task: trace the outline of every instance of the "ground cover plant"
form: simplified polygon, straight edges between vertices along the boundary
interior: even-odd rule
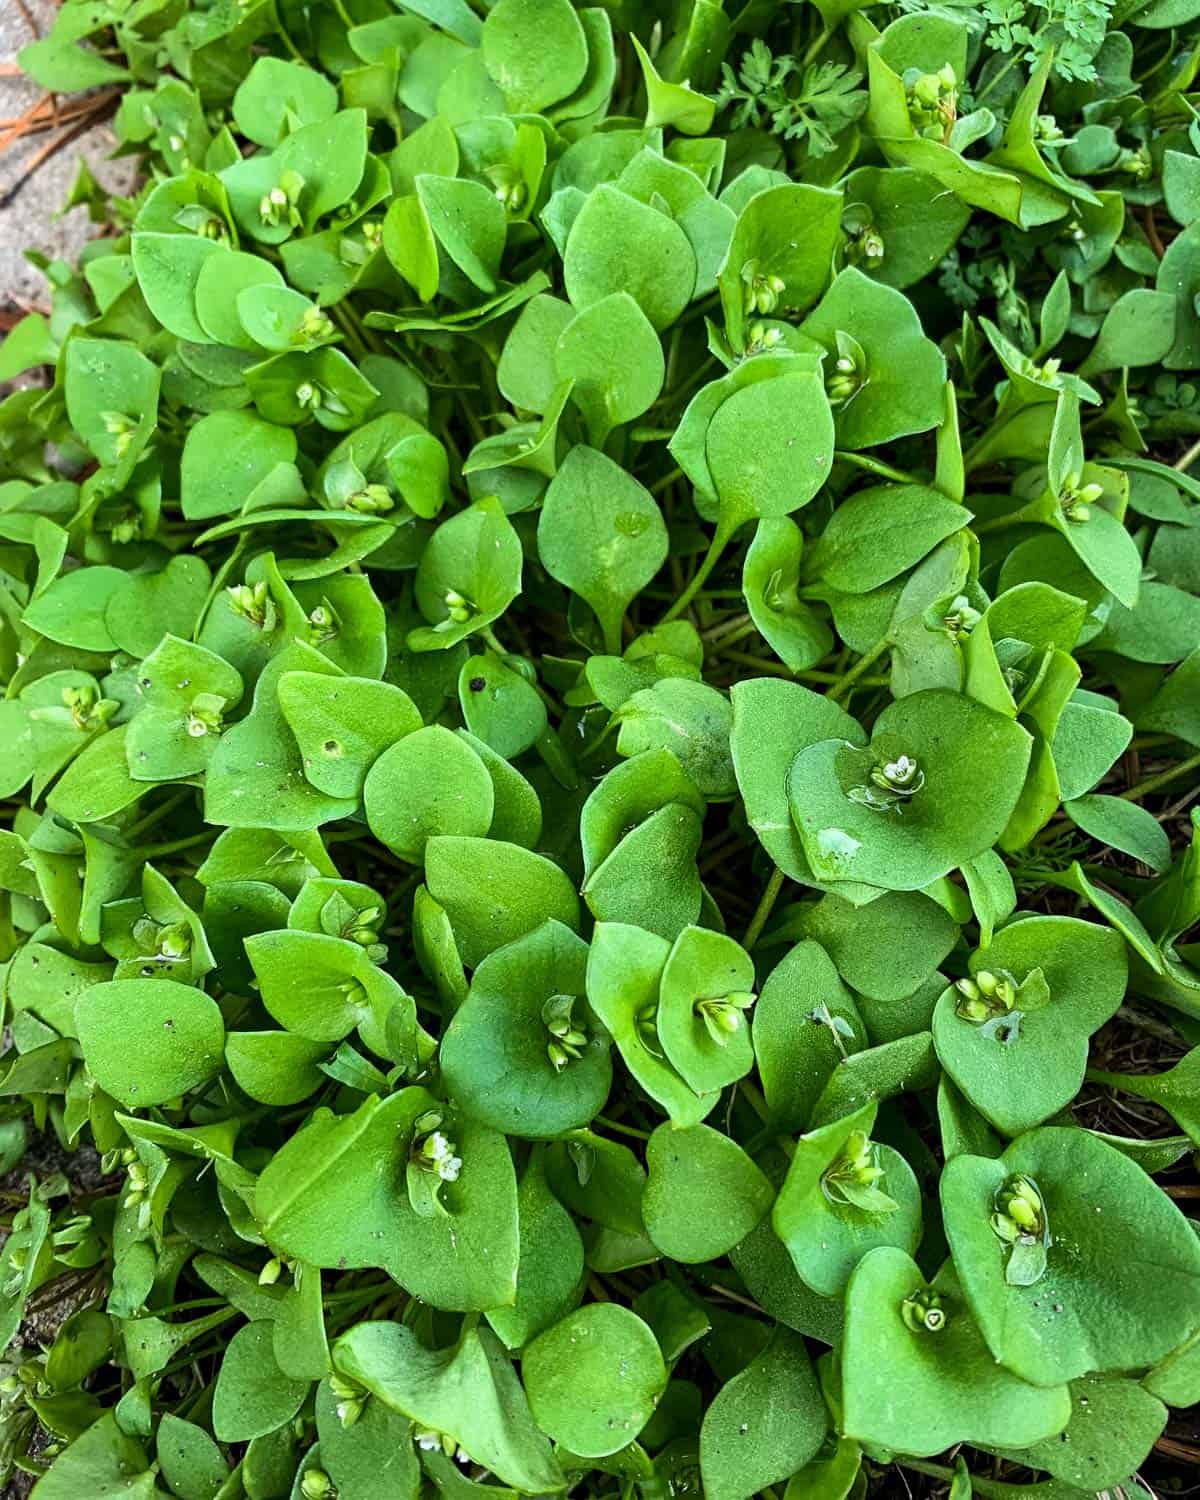
[[[44,264],[51,295],[0,346],[0,379],[31,376],[0,405],[0,920],[8,1046],[0,1067],[0,1166],[10,1171],[0,1272],[0,1476],[46,1500],[402,1500],[542,1496],[818,1500],[906,1493],[1027,1500],[1187,1490],[1200,1450],[1200,1241],[1186,1211],[1200,1198],[1200,848],[1192,806],[1200,756],[1200,156],[1198,0],[714,1],[69,0],[21,63],[46,90],[114,89],[119,150],[142,161],[142,190],[112,201],[85,171],[72,195],[108,227],[76,266]]]

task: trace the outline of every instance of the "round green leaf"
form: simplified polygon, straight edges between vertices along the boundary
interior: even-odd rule
[[[1200,1245],[1182,1213],[1133,1160],[1083,1130],[1044,1126],[1019,1138],[997,1160],[961,1154],[946,1165],[940,1185],[946,1232],[964,1289],[994,1358],[1025,1379],[1045,1387],[1094,1371],[1151,1366],[1179,1342],[1181,1332],[1200,1323]],[[991,1228],[995,1194],[1014,1173],[1032,1178],[1044,1203],[1050,1236],[1044,1275],[1031,1285],[1010,1285],[1005,1277],[1009,1248]]]
[[[522,1374],[532,1413],[542,1430],[570,1451],[585,1457],[602,1457],[616,1452],[634,1441],[651,1416],[668,1378],[658,1344],[648,1326],[628,1308],[608,1302],[588,1304],[555,1324],[526,1348],[522,1360]]]
[[[920,889],[996,844],[1020,795],[1031,752],[1031,737],[1016,721],[956,693],[931,688],[890,704],[877,719],[870,748],[863,750],[830,739],[800,752],[788,773],[791,812],[813,870],[821,879],[862,881],[891,890]],[[904,755],[915,761],[924,782],[909,799],[892,807],[869,805],[851,795],[872,795],[873,775]]]
[[[866,1255],[855,1270],[846,1293],[846,1330],[842,1348],[844,1431],[861,1442],[922,1456],[934,1454],[960,1442],[1025,1446],[1051,1437],[1067,1424],[1071,1402],[1065,1384],[1030,1385],[994,1360],[948,1261],[929,1285],[913,1260],[901,1249],[882,1245]],[[943,1319],[942,1327],[911,1326],[904,1313],[906,1303],[918,1310],[931,1304]]]
[[[1071,1102],[1083,1081],[1091,1035],[1117,1012],[1125,993],[1127,967],[1124,941],[1114,929],[1068,917],[1029,916],[998,932],[989,946],[971,956],[970,970],[1008,976],[1015,995],[1011,1009],[974,1022],[962,1015],[964,996],[953,986],[944,991],[934,1012],[932,1028],[939,1061],[973,1106],[1006,1136],[1015,1136],[1049,1118]]]
[[[210,1081],[221,1070],[225,1035],[221,1013],[215,1002],[196,988],[162,979],[115,980],[91,986],[80,997],[76,1010],[76,1023],[85,1061],[100,1086],[129,1109],[164,1104]]]
[[[479,757],[464,740],[446,728],[436,725],[415,730],[385,750],[368,770],[363,791],[367,821],[376,837],[397,855],[413,863],[422,863],[429,838],[450,834],[482,837],[491,825],[494,807],[493,781]]]
[[[466,998],[443,1035],[440,1053],[441,1072],[451,1094],[463,1109],[495,1129],[525,1138],[552,1138],[588,1123],[603,1107],[612,1078],[608,1038],[591,1015],[584,995],[587,946],[569,928],[550,920],[529,934],[489,954],[476,969]],[[549,1006],[556,1025],[562,1016],[570,1021],[571,1034],[585,1038],[565,1049],[548,1023]],[[574,1003],[556,1008],[555,1002],[565,1000]]]
[[[646,1148],[648,1176],[642,1207],[647,1234],[664,1255],[680,1263],[697,1263],[717,1259],[750,1234],[770,1208],[775,1190],[756,1164],[733,1139],[699,1123],[687,1130],[664,1124],[654,1131]],[[705,1212],[696,1213],[702,1203]]]
[[[787,1248],[798,1274],[819,1296],[836,1297],[842,1294],[857,1263],[878,1245],[890,1245],[912,1255],[921,1238],[921,1189],[910,1166],[901,1154],[886,1144],[874,1144],[872,1162],[883,1174],[870,1184],[869,1197],[860,1203],[839,1193],[835,1171],[853,1133],[869,1134],[874,1124],[877,1106],[873,1103],[800,1137],[771,1217],[775,1232]],[[847,1194],[855,1184],[847,1183]]]

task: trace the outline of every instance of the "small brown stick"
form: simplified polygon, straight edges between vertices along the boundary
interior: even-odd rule
[[[87,132],[100,116],[89,114],[71,126],[53,141],[48,142],[37,151],[15,181],[0,197],[0,209],[6,208],[41,166],[64,148]]]
[[[26,0],[14,0],[17,8],[35,38],[40,38],[41,34],[37,21],[29,8]]]
[[[1149,243],[1157,258],[1161,261],[1165,254],[1165,247],[1158,233],[1154,217],[1153,206],[1147,205],[1144,210],[1143,217],[1143,223]]]
[[[101,98],[107,104],[109,96],[89,96],[61,108],[57,104],[58,96],[47,93],[20,115],[0,120],[0,153],[17,138],[60,127],[84,115],[90,116],[99,112]],[[113,90],[112,99],[119,96]]]

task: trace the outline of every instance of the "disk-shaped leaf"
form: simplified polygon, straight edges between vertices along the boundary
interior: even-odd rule
[[[164,1104],[210,1081],[222,1068],[225,1034],[221,1012],[214,1000],[196,988],[162,979],[130,979],[91,985],[79,998],[75,1018],[84,1059],[97,1084],[129,1109]]]
[[[1180,1341],[1180,1331],[1200,1324],[1200,1248],[1186,1218],[1137,1163],[1083,1130],[1044,1126],[1019,1138],[996,1160],[961,1154],[946,1165],[940,1185],[946,1232],[962,1283],[993,1356],[1014,1372],[1041,1385],[1054,1385],[1090,1372],[1150,1366]],[[990,1225],[996,1193],[1014,1173],[1032,1178],[1043,1200],[1050,1237],[1044,1275],[1030,1286],[1009,1285],[1004,1274],[1009,1250]]]
[[[287,1107],[298,1103],[313,1093],[326,1079],[315,1063],[330,1053],[331,1044],[312,1040],[285,1030],[253,1032],[230,1032],[226,1039],[225,1054],[226,1063],[237,1084],[252,1100],[277,1107]]]
[[[864,1206],[839,1194],[835,1178],[828,1178],[855,1131],[870,1136],[878,1106],[871,1102],[853,1113],[800,1137],[772,1214],[773,1229],[788,1250],[799,1276],[820,1296],[841,1296],[855,1267],[870,1250],[885,1244],[913,1254],[921,1238],[921,1190],[911,1167],[901,1154],[886,1144],[874,1143],[872,1162],[883,1174],[871,1184],[870,1199],[877,1193],[891,1200],[892,1206]]]
[[[928,486],[887,484],[860,490],[838,507],[809,556],[806,573],[836,589],[851,593],[867,593],[912,568],[929,554],[938,543],[967,525],[969,512]]]
[[[813,877],[796,828],[788,811],[787,774],[794,758],[803,747],[834,737],[857,744],[866,744],[866,733],[838,704],[800,684],[765,677],[746,679],[732,686],[733,726],[730,743],[738,785],[748,819],[768,855],[786,875],[809,884]]]
[[[856,879],[892,890],[919,889],[992,847],[1001,835],[1021,791],[1031,751],[1031,737],[1016,721],[958,694],[933,688],[910,696],[888,706],[876,722],[870,747],[862,751],[831,739],[801,752],[792,764],[788,780],[790,807],[812,870],[822,879]],[[872,775],[903,756],[915,761],[924,783],[902,807],[871,805],[850,794],[871,796]]]
[[[368,1401],[351,1425],[343,1425],[338,1409],[341,1403],[334,1395],[327,1379],[318,1388],[315,1405],[320,1466],[344,1494],[361,1496],[361,1500],[416,1500],[421,1480],[420,1464],[410,1440],[411,1419],[378,1399]]]
[[[552,1138],[587,1124],[604,1105],[612,1079],[608,1038],[591,1017],[584,995],[587,945],[560,922],[550,921],[491,954],[476,969],[466,998],[443,1035],[440,1054],[442,1074],[450,1093],[464,1110],[495,1129],[527,1138]],[[572,1029],[587,1039],[565,1052],[546,1022],[546,1006],[560,997],[575,1001],[569,1013]],[[554,1045],[565,1060],[557,1067],[549,1054]]]
[[[522,1375],[533,1416],[542,1430],[565,1448],[584,1457],[603,1457],[633,1443],[651,1416],[668,1378],[659,1347],[650,1328],[634,1312],[613,1302],[590,1303],[560,1320],[529,1345],[522,1356]]]
[[[905,1251],[885,1246],[871,1251],[857,1266],[846,1293],[846,1328],[841,1354],[845,1433],[861,1441],[922,1456],[937,1453],[961,1441],[1024,1447],[1051,1437],[1067,1424],[1071,1402],[1065,1384],[1035,1387],[995,1362],[948,1260],[930,1285]],[[932,1305],[942,1317],[941,1326],[910,1326],[903,1311],[906,1303],[917,1308],[915,1322],[922,1307]]]
[[[684,1131],[664,1124],[652,1133],[646,1149],[649,1176],[641,1206],[648,1236],[666,1257],[685,1264],[714,1260],[725,1254],[750,1233],[770,1209],[775,1190],[762,1172],[735,1140],[700,1123]],[[703,1203],[706,1211],[698,1215],[696,1205]]]
[[[414,1295],[445,1309],[481,1309],[513,1301],[518,1254],[516,1182],[510,1152],[502,1136],[460,1115],[442,1124],[462,1163],[457,1180],[440,1184],[441,1210],[429,1216],[415,1212],[407,1196],[404,1165],[412,1145],[415,1122],[431,1112],[445,1116],[444,1106],[421,1088],[406,1088],[382,1101],[372,1095],[352,1114],[337,1116],[322,1108],[273,1157],[257,1181],[256,1216],[264,1237],[281,1252],[317,1266],[335,1268],[380,1267]]]
[[[1014,1137],[1049,1118],[1071,1102],[1083,1081],[1091,1035],[1116,1013],[1125,993],[1127,967],[1124,942],[1114,930],[1070,917],[1030,916],[996,933],[990,946],[971,956],[970,971],[1009,975],[1019,989],[1012,1008],[995,1024],[971,1021],[960,1014],[964,997],[952,986],[944,992],[934,1013],[932,1029],[940,1063],[977,1110],[1005,1135]],[[1045,985],[1025,983],[1039,970]]]
[[[1083,1491],[1094,1492],[1121,1485],[1142,1466],[1166,1424],[1168,1413],[1165,1405],[1134,1379],[1117,1375],[1092,1375],[1070,1382],[1071,1418],[1061,1433],[1028,1448],[1006,1454],[1013,1461],[1041,1470]]]
[[[690,807],[675,803],[659,809],[629,831],[617,846],[589,876],[582,892],[591,913],[604,922],[633,922],[672,941],[686,927],[699,919],[704,894],[696,862],[703,836],[702,821]]]
[[[729,744],[733,714],[727,697],[706,684],[672,676],[633,694],[619,710],[618,750],[624,756],[635,756],[653,749],[668,749],[677,759],[701,795],[710,798],[730,798],[736,790]]]
[[[416,864],[423,862],[427,840],[438,835],[463,835],[481,838],[490,829],[494,808],[493,782],[478,754],[465,741],[446,728],[436,725],[415,730],[389,747],[372,765],[364,785],[364,803],[367,820],[375,836],[398,856]]]
[[[518,1190],[518,1212],[520,1247],[516,1299],[514,1306],[493,1308],[487,1312],[488,1323],[508,1348],[519,1348],[563,1314],[578,1299],[584,1268],[584,1250],[579,1231],[567,1210],[551,1192],[546,1182],[542,1154],[534,1153],[525,1169]]]

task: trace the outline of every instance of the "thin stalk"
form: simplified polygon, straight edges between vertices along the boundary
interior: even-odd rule
[[[1144,780],[1128,790],[1119,794],[1122,800],[1136,801],[1158,790],[1190,772],[1200,769],[1200,753],[1178,763],[1174,766]]]
[[[830,687],[827,696],[835,701],[845,696],[868,670],[892,645],[890,637],[886,636],[880,639],[867,653],[859,658],[858,662],[835,683]]]
[[[741,941],[741,946],[748,951],[752,950],[768,920],[781,891],[785,877],[782,871],[776,868],[773,872],[763,892],[750,923]]]
[[[834,460],[844,462],[881,477],[904,483],[922,483],[918,477],[907,471],[899,469],[882,461],[860,453],[835,449]]]
[[[719,523],[706,555],[700,566],[682,593],[661,619],[660,624],[666,623],[675,618],[688,608],[717,564],[732,534],[732,527]]]

